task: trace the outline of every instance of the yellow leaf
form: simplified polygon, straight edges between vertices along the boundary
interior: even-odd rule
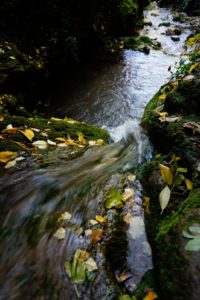
[[[144,201],[143,204],[145,213],[151,214],[150,213],[150,208],[149,210],[150,202],[150,198],[148,197],[144,197]]]
[[[90,253],[84,250],[81,250],[79,258],[79,261],[85,262],[84,261],[88,260],[89,256],[90,258]]]
[[[17,152],[6,151],[4,152],[0,152],[0,163],[6,163],[11,160],[13,159],[18,155]]]
[[[26,129],[23,131],[19,131],[26,137],[27,137],[28,140],[32,141],[35,135],[32,129]]]
[[[0,122],[4,121],[4,117],[2,116],[0,116]]]
[[[63,240],[65,237],[65,229],[62,227],[61,227],[54,233],[54,237],[55,237],[60,240]]]
[[[192,190],[193,189],[193,185],[192,181],[186,178],[185,177],[185,182],[187,189],[188,190]]]
[[[158,298],[157,294],[153,291],[151,291],[142,299],[145,300],[153,300]]]
[[[122,196],[122,201],[125,202],[132,198],[134,195],[135,191],[133,189],[127,188],[126,188],[123,193]]]
[[[63,121],[63,119],[59,118],[52,117],[51,120],[54,121]]]
[[[58,137],[54,140],[56,140],[64,142],[66,141],[66,139],[62,137]]]
[[[105,222],[105,218],[102,216],[98,215],[97,214],[96,219],[99,223],[104,223]]]
[[[162,176],[163,181],[169,185],[171,185],[173,180],[173,175],[170,168],[162,164],[159,164],[161,176]]]
[[[161,122],[165,122],[166,120],[166,118],[168,114],[167,112],[163,112],[159,113],[160,118],[159,118]]]
[[[78,133],[78,138],[79,142],[85,144],[86,143],[86,139],[84,137],[82,133]]]
[[[62,213],[60,217],[58,218],[57,222],[60,222],[66,220],[70,220],[72,216],[67,210],[66,212]]]
[[[160,95],[159,98],[159,99],[164,101],[166,98],[168,94],[166,93],[164,93]]]
[[[199,64],[200,63],[196,63],[194,64],[189,68],[188,73],[192,73],[192,71],[196,69]]]
[[[5,165],[5,169],[9,169],[14,166],[16,165],[16,160],[12,160],[10,161]]]

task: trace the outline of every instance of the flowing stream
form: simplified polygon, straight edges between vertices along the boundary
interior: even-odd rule
[[[11,175],[9,172],[0,178],[1,209],[0,216],[1,229],[0,234],[0,249],[1,255],[0,276],[0,299],[57,299],[61,300],[76,299],[114,299],[115,291],[110,285],[124,272],[128,274],[128,279],[122,284],[128,291],[132,291],[147,271],[152,268],[151,250],[146,237],[142,204],[140,182],[132,180],[130,175],[143,161],[151,156],[151,149],[148,139],[139,124],[145,107],[148,102],[161,86],[166,83],[170,75],[168,68],[174,65],[184,51],[184,42],[190,31],[187,24],[180,24],[172,22],[172,12],[167,9],[159,9],[159,16],[153,16],[151,11],[145,12],[146,17],[152,22],[153,26],[145,26],[141,33],[162,42],[162,51],[151,50],[149,55],[139,52],[128,50],[124,51],[123,60],[119,63],[102,67],[97,70],[93,67],[78,75],[71,88],[63,88],[62,100],[57,100],[55,110],[60,108],[65,115],[89,123],[96,124],[108,130],[113,142],[109,145],[98,148],[92,148],[85,152],[83,156],[72,160],[58,163],[57,167],[42,168],[36,171],[26,170],[19,171]],[[98,265],[94,282],[76,286],[70,282],[64,268],[64,262],[71,259],[77,248],[89,250]],[[106,211],[104,207],[105,195],[113,185],[123,192],[124,186],[135,190],[135,196],[124,205],[119,215],[116,209]],[[93,245],[85,232],[101,225],[92,225],[90,220],[99,214],[106,214],[107,222],[102,227],[104,233],[102,241]],[[170,36],[163,35],[166,29],[158,24],[168,21],[174,25],[183,26],[183,31],[178,42],[172,41]],[[62,225],[66,230],[64,240],[59,240],[54,237],[58,217],[67,210],[72,216],[69,220],[62,221]]]

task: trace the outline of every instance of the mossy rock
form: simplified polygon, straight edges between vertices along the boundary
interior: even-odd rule
[[[155,240],[157,252],[155,255],[156,257],[156,267],[158,268],[160,284],[161,294],[163,300],[167,299],[182,300],[186,299],[197,300],[200,290],[199,284],[200,276],[200,251],[195,252],[186,250],[185,247],[189,239],[184,238],[182,234],[182,230],[187,230],[189,226],[196,224],[200,224],[200,188],[192,191],[187,199],[183,202],[178,211],[158,224],[156,240]]]
[[[138,37],[126,37],[122,38],[123,44],[124,42],[124,47],[127,49],[131,49],[145,52],[145,47],[149,47],[156,50],[160,50],[161,48],[161,44],[157,41],[153,40],[146,36],[140,36]]]

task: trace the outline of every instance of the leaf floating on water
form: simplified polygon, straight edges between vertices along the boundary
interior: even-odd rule
[[[151,291],[142,299],[145,300],[153,300],[158,298],[157,294],[153,291]]]
[[[162,209],[161,214],[162,214],[164,210],[167,206],[169,202],[171,195],[171,191],[167,185],[166,185],[160,193],[159,196],[159,200],[161,208]]]
[[[185,178],[185,182],[187,189],[188,190],[192,190],[193,189],[193,185],[192,181],[188,180],[190,179]]]
[[[122,201],[125,202],[127,201],[134,196],[135,191],[134,190],[130,188],[126,188],[123,194],[122,195]]]
[[[85,263],[86,269],[89,271],[87,272],[92,272],[96,270],[98,270],[98,268],[97,264],[93,258],[91,256]]]
[[[34,146],[40,149],[46,149],[48,146],[47,142],[42,140],[37,140],[39,141],[35,141],[35,142],[31,144]]]
[[[170,168],[162,164],[159,164],[161,176],[164,182],[168,184],[169,185],[171,185],[173,180],[173,175]]]
[[[92,234],[92,230],[91,229],[87,229],[86,231],[85,229],[85,236],[88,236]]]
[[[33,130],[28,128],[23,131],[20,130],[21,133],[30,141],[32,141],[35,135]]]
[[[72,216],[67,210],[66,212],[62,213],[60,217],[58,218],[58,222],[60,222],[66,220],[70,220]]]
[[[97,214],[96,219],[99,223],[104,223],[106,221],[105,217],[98,215]]]
[[[18,154],[17,152],[5,151],[1,152],[0,153],[0,163],[6,163],[11,160],[15,158]]]
[[[123,203],[122,200],[122,196],[116,188],[112,188],[109,192],[107,196],[106,205],[106,209],[110,209],[115,207],[118,208],[122,207]]]
[[[64,239],[65,237],[65,229],[62,227],[61,227],[55,232],[54,237],[55,237],[60,240]]]

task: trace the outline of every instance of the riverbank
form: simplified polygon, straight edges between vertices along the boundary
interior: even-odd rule
[[[158,273],[158,280],[162,299],[193,299],[197,300],[199,296],[199,287],[198,283],[200,279],[199,267],[200,243],[199,235],[200,231],[199,211],[200,207],[200,171],[199,167],[200,147],[200,138],[199,134],[200,122],[199,116],[200,112],[199,100],[200,96],[200,58],[199,54],[200,46],[200,40],[198,30],[197,34],[190,37],[186,42],[187,47],[192,47],[188,57],[182,58],[177,68],[170,81],[160,89],[147,106],[143,117],[141,123],[146,129],[155,148],[155,152],[154,159],[142,167],[141,177],[146,193],[149,197],[150,213],[146,215],[147,225],[147,230],[153,251],[153,255],[155,267]]]

